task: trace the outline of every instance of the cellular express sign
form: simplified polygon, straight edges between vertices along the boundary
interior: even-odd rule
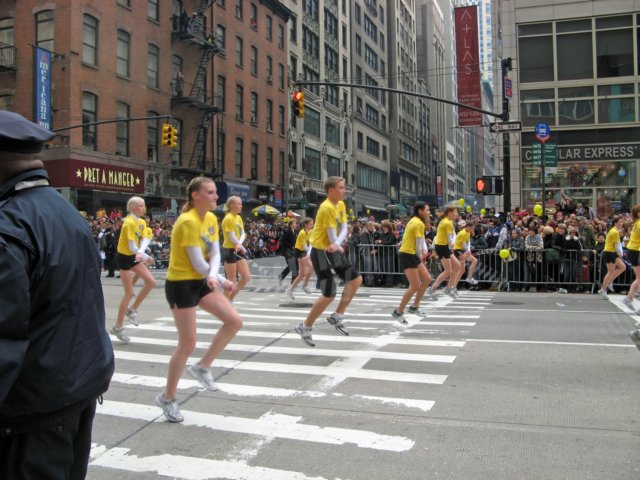
[[[582,161],[586,160],[595,161],[640,159],[640,145],[636,144],[610,144],[608,145],[557,146],[557,157],[558,161]],[[533,152],[532,148],[523,148],[523,162],[532,162],[533,158]]]

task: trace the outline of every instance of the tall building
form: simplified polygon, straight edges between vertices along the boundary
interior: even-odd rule
[[[392,192],[397,191],[396,200],[403,204],[412,204],[416,202],[420,178],[419,122],[420,104],[417,97],[393,94],[389,96],[390,142],[390,168]],[[416,39],[416,13],[414,0],[388,0],[387,7],[389,18],[395,21],[387,21],[389,88],[412,92],[418,92],[416,74],[417,66]]]
[[[224,197],[227,177],[235,180],[244,199],[257,203],[265,186],[270,193],[282,180],[280,174],[286,148],[284,132],[267,133],[270,101],[274,109],[287,106],[288,95],[277,79],[274,86],[268,85],[264,69],[254,69],[252,45],[262,45],[255,58],[272,55],[274,67],[286,64],[286,39],[284,33],[289,13],[277,0],[237,1],[235,10],[221,2],[205,0],[162,2],[156,0],[140,1],[95,2],[88,0],[69,0],[53,2],[1,0],[0,5],[0,85],[2,108],[12,109],[51,128],[63,129],[52,146],[42,154],[54,186],[80,209],[92,214],[101,209],[122,208],[131,194],[143,195],[152,214],[162,214],[184,200],[184,186],[189,177],[201,173],[216,174]],[[177,149],[161,146],[162,124],[169,121],[179,130]],[[225,88],[243,86],[243,94],[232,97]],[[72,128],[77,125],[114,119],[124,121]],[[228,113],[238,113],[231,102],[243,107],[239,120]],[[239,155],[235,149],[239,138],[243,143]],[[272,40],[268,40],[270,18],[272,22]],[[224,72],[223,83],[217,72]],[[221,131],[227,141],[220,141]]]
[[[553,208],[563,195],[594,208],[599,215],[606,216],[626,210],[638,202],[638,163],[640,159],[640,112],[638,44],[640,37],[640,3],[609,0],[577,1],[556,1],[553,10],[531,0],[520,0],[515,2],[495,1],[494,20],[502,47],[502,58],[513,58],[511,118],[523,121],[523,132],[511,142],[511,202],[513,206],[531,207],[541,200],[543,182],[542,169],[534,151],[539,143],[535,136],[535,124],[546,123],[550,131],[549,148],[547,158],[555,156],[557,165],[546,168],[545,191],[545,205]]]

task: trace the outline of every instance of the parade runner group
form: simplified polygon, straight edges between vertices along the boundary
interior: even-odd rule
[[[177,385],[196,346],[196,307],[215,315],[223,324],[198,362],[185,369],[207,390],[218,390],[209,367],[242,327],[242,320],[232,301],[251,278],[245,247],[245,230],[242,218],[242,200],[234,195],[226,201],[226,215],[220,226],[214,212],[218,198],[214,181],[206,177],[197,177],[187,187],[188,198],[172,230],[169,261],[164,290],[178,331],[178,344],[169,362],[165,389],[154,400],[170,423],[184,421],[176,397]],[[301,284],[306,294],[311,292],[307,285],[314,270],[320,295],[314,302],[305,320],[295,327],[303,342],[314,348],[313,325],[337,296],[336,274],[344,285],[337,308],[325,318],[342,335],[349,335],[343,316],[362,282],[362,277],[343,250],[348,231],[345,202],[346,187],[344,178],[330,177],[323,183],[327,198],[319,207],[315,219],[305,218],[297,232],[298,221],[294,219],[283,236],[283,248],[287,266],[277,279],[280,285],[291,271],[292,279],[284,294],[295,301],[294,290]],[[458,219],[458,209],[454,206],[447,207],[439,220],[434,241],[435,251],[442,265],[442,271],[434,281],[425,264],[428,251],[424,231],[431,228],[429,206],[419,201],[413,206],[413,215],[406,227],[398,253],[398,262],[408,281],[408,286],[398,306],[390,312],[390,318],[406,324],[405,311],[423,317],[427,315],[420,305],[424,295],[436,300],[438,287],[444,283],[443,293],[457,299],[457,287],[466,270],[466,281],[472,285],[478,284],[473,275],[477,260],[471,255],[470,238],[474,225]],[[124,291],[111,333],[124,344],[131,341],[124,328],[125,317],[136,326],[138,310],[156,283],[148,268],[154,260],[145,251],[151,236],[145,218],[145,201],[139,197],[132,197],[127,204],[128,215],[124,221],[117,249],[116,261]],[[599,294],[607,299],[607,287],[624,269],[620,239],[621,221],[615,221],[607,236],[604,259],[608,271]],[[630,309],[640,286],[640,204],[630,212],[634,221],[626,256],[633,268],[636,278],[623,302]],[[134,284],[139,277],[145,282],[142,289],[134,296]],[[640,331],[630,331],[631,338],[640,349]],[[226,276],[218,274],[222,263]]]

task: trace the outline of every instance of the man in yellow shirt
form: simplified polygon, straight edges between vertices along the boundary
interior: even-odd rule
[[[311,334],[314,322],[324,311],[336,296],[336,286],[332,270],[345,282],[342,296],[336,311],[326,319],[340,334],[349,335],[343,323],[343,316],[362,281],[360,274],[347,258],[339,242],[339,231],[343,216],[339,204],[344,198],[346,191],[345,180],[340,177],[333,176],[326,179],[324,187],[328,197],[319,207],[310,239],[312,247],[310,257],[320,285],[321,295],[315,302],[304,322],[300,323],[295,329],[305,343],[310,346],[315,346]]]

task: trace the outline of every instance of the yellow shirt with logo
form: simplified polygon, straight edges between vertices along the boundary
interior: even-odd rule
[[[341,200],[337,203],[336,207],[338,215],[338,224],[337,228],[339,232],[341,225],[346,224],[348,220],[348,219],[345,202]]]
[[[306,251],[307,248],[309,244],[309,235],[305,229],[301,228],[297,236],[295,245],[295,249],[302,251]]]
[[[153,235],[152,230],[150,227],[145,227],[142,237],[143,238],[149,239],[151,240],[153,239]]]
[[[410,219],[405,228],[402,239],[401,245],[399,251],[405,253],[415,255],[417,254],[415,246],[417,238],[425,238],[425,229],[426,227],[423,221],[419,217],[415,216]]]
[[[331,243],[327,233],[327,229],[332,228],[336,230],[336,236],[338,233],[338,225],[340,221],[340,216],[337,204],[333,204],[330,200],[326,199],[320,206],[316,217],[315,224],[310,236],[310,243],[315,249],[326,250]]]
[[[457,235],[456,239],[454,243],[454,250],[465,250],[466,252],[466,246],[470,241],[470,234],[466,229],[462,229]]]
[[[171,236],[170,259],[166,279],[172,281],[197,280],[203,279],[205,277],[194,269],[187,252],[187,247],[200,247],[204,258],[208,263],[214,241],[219,243],[219,230],[217,217],[211,212],[207,212],[203,220],[194,208],[193,208],[179,216],[173,228]]]
[[[230,212],[224,217],[222,224],[222,230],[224,238],[223,247],[226,248],[234,248],[235,244],[231,240],[229,237],[229,233],[234,232],[236,239],[240,239],[244,230],[244,224],[241,216]]]
[[[614,227],[609,230],[606,237],[604,251],[608,252],[617,253],[616,247],[616,243],[620,242],[620,235],[618,230]]]
[[[630,238],[626,248],[632,250],[636,250],[636,251],[640,250],[640,219],[635,221],[633,227],[630,234]]]
[[[450,219],[444,216],[439,223],[437,228],[437,232],[434,241],[434,245],[440,245],[449,246],[449,241],[448,236],[454,233],[454,229],[453,224]]]
[[[135,218],[131,214],[124,219],[121,229],[117,248],[117,252],[123,255],[131,256],[135,254],[129,248],[129,241],[132,239],[139,248],[141,240],[143,236],[146,225],[145,221],[141,218]]]

